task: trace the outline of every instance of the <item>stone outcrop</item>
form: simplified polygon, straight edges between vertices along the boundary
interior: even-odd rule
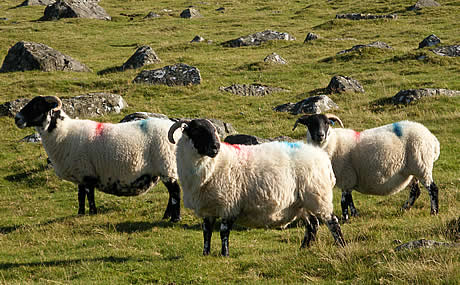
[[[276,87],[272,87],[258,84],[248,84],[250,85],[242,84],[234,84],[227,87],[219,87],[220,91],[223,91],[232,93],[236,95],[245,96],[263,96],[276,92],[286,92],[290,90],[288,90]]]
[[[304,43],[305,43],[315,40],[319,39],[320,37],[316,34],[309,32],[306,37],[304,41]]]
[[[408,10],[419,10],[423,8],[432,7],[436,7],[441,6],[439,3],[433,0],[418,0],[414,5],[408,8]]]
[[[71,118],[87,118],[101,116],[110,113],[119,113],[127,104],[123,98],[120,95],[107,93],[91,93],[83,95],[69,98],[61,98],[63,104],[62,108]],[[31,100],[26,98],[21,98],[0,105],[0,116],[7,116],[14,117],[19,110],[27,104]]]
[[[158,84],[162,84],[170,86],[179,85],[183,86],[201,84],[201,75],[199,70],[195,67],[190,66],[186,64],[180,63],[173,65],[164,67],[159,69],[151,70],[144,70],[136,76],[136,78],[132,81],[136,83]]]
[[[198,10],[194,8],[189,8],[184,10],[183,10],[180,15],[181,18],[193,18],[202,17],[202,16]]]
[[[443,96],[447,96],[451,97],[456,96],[460,96],[460,91],[454,90],[443,89],[431,88],[424,88],[420,89],[416,89],[400,90],[397,94],[393,96],[392,101],[395,104],[408,104],[414,101],[421,99],[422,97]]]
[[[149,12],[144,18],[144,19],[148,19],[161,17],[162,16],[158,14],[152,11],[153,12]]]
[[[260,32],[224,42],[222,45],[226,47],[233,47],[250,46],[254,46],[259,45],[265,42],[273,40],[284,40],[291,41],[296,39],[287,33],[282,33],[275,31],[269,30],[265,30],[267,31]]]
[[[441,56],[456,57],[460,56],[460,45],[452,45],[450,46],[445,46],[439,47],[432,49],[432,53],[433,52],[436,54]]]
[[[161,60],[150,46],[140,46],[135,52],[121,67],[122,70],[129,69],[135,69],[148,65],[161,62]]]
[[[341,54],[347,53],[362,49],[367,48],[371,48],[388,49],[392,49],[392,47],[385,43],[383,42],[377,41],[364,45],[356,45],[349,49],[345,50],[343,50],[337,53],[338,55]]]
[[[280,105],[275,107],[274,110],[280,112],[288,112],[292,114],[296,115],[304,113],[311,114],[316,114],[323,113],[331,109],[337,109],[340,107],[336,103],[331,100],[328,96],[324,95],[320,95],[318,96],[313,96],[303,100],[296,103],[288,103]]]
[[[98,1],[94,0],[57,0],[55,3],[47,6],[44,12],[44,16],[39,19],[45,21],[54,20],[58,20],[62,18],[86,18],[90,19],[111,20],[111,17],[107,13],[102,7],[98,5]]]
[[[419,239],[421,240],[417,240],[405,243],[396,247],[395,251],[405,250],[409,250],[421,248],[431,248],[443,246],[444,247],[460,247],[460,243],[452,243],[433,241],[434,240]]]
[[[287,64],[287,61],[279,55],[277,53],[274,53],[267,55],[264,60],[264,62],[268,63],[279,64]]]
[[[352,78],[346,76],[336,75],[331,80],[329,84],[326,89],[326,90],[330,95],[330,93],[334,93],[353,92],[364,93],[364,89],[360,83],[356,80]]]
[[[0,69],[0,72],[8,72],[32,70],[51,71],[64,71],[87,72],[91,71],[87,66],[66,55],[43,44],[39,43],[21,41],[17,43],[12,47],[9,50]]]
[[[25,6],[45,6],[50,5],[56,2],[56,0],[25,0],[25,1],[21,3],[18,7]]]
[[[441,41],[436,35],[432,34],[427,37],[421,42],[419,44],[419,48],[429,47],[434,46],[441,43]]]
[[[369,14],[355,13],[351,13],[347,14],[338,14],[336,15],[336,19],[340,19],[359,20],[364,20],[383,19],[397,19],[397,15],[396,14],[380,15]]]
[[[205,40],[204,38],[198,35],[197,35],[189,42],[193,43],[204,42]]]

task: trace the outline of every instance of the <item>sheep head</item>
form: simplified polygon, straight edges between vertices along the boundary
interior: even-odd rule
[[[330,133],[329,127],[336,122],[343,128],[343,124],[339,117],[332,114],[315,114],[311,115],[305,115],[297,119],[292,130],[296,130],[295,129],[299,123],[306,126],[308,130],[307,137],[310,136],[312,142],[318,145],[324,144],[328,137]]]
[[[171,143],[175,143],[173,136],[175,131],[179,128],[182,128],[182,131],[191,142],[198,153],[203,156],[208,156],[214,158],[218,153],[220,149],[220,140],[217,134],[216,128],[214,126],[209,120],[203,119],[196,119],[191,121],[187,120],[182,120],[175,123],[170,127],[168,134],[168,138]]]
[[[58,97],[54,96],[36,96],[28,103],[16,114],[15,119],[15,123],[19,128],[32,127],[43,127],[43,125],[48,119],[50,111],[56,111],[60,110],[62,106],[62,102]]]

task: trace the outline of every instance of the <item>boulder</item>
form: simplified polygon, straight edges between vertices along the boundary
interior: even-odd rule
[[[198,35],[196,36],[189,42],[193,43],[200,42],[204,42],[205,40],[204,38]]]
[[[388,49],[392,49],[392,47],[385,43],[383,42],[378,41],[363,45],[356,45],[349,49],[338,52],[337,54],[342,54],[347,53],[365,48],[371,48]]]
[[[180,15],[181,18],[193,18],[202,17],[202,16],[197,9],[193,8],[189,8],[184,10],[183,10]]]
[[[143,70],[137,75],[133,81],[135,83],[160,84],[169,85],[167,86],[181,85],[183,86],[201,84],[201,78],[200,71],[195,67],[190,66],[186,64],[180,63],[173,65],[164,67],[159,69],[151,70]]]
[[[380,15],[367,14],[355,13],[351,13],[347,14],[338,14],[336,15],[336,19],[340,19],[359,20],[364,20],[383,19],[397,19],[397,15],[396,14]]]
[[[430,88],[425,88],[421,89],[416,89],[400,90],[397,94],[393,96],[392,101],[395,104],[408,104],[414,101],[421,99],[422,97],[443,96],[453,97],[454,96],[460,96],[460,91],[444,89]]]
[[[408,8],[408,10],[419,10],[423,8],[432,7],[436,7],[441,5],[437,2],[433,0],[418,0],[414,5]]]
[[[280,136],[273,138],[261,138],[256,136],[244,134],[233,134],[235,135],[230,135],[226,137],[225,136],[224,142],[231,144],[250,145],[255,145],[268,142],[275,141],[286,141],[291,142],[298,141],[287,136]]]
[[[306,37],[304,41],[304,43],[308,43],[307,42],[319,39],[319,36],[313,33],[309,32]]]
[[[245,96],[263,96],[276,92],[288,92],[289,90],[284,89],[276,87],[272,87],[258,84],[248,84],[250,85],[242,84],[234,84],[227,87],[220,87],[218,90],[232,93],[236,95]]]
[[[90,93],[84,95],[68,98],[61,98],[63,105],[62,109],[72,118],[82,117],[87,118],[101,116],[110,113],[119,113],[127,104],[123,98],[120,95],[107,93]],[[26,98],[21,98],[0,105],[0,116],[7,116],[14,117],[18,111],[28,103],[31,100]]]
[[[421,42],[419,44],[419,49],[422,48],[427,47],[434,46],[441,43],[440,39],[435,35],[433,34],[427,37]]]
[[[63,18],[86,18],[90,19],[111,20],[111,18],[102,7],[98,5],[98,1],[94,0],[57,0],[55,3],[47,6],[44,12],[44,16],[39,19],[43,21],[56,20]]]
[[[87,72],[91,71],[87,66],[60,52],[40,43],[28,42],[21,41],[17,43],[12,47],[9,50],[0,69],[0,72],[8,72],[32,70],[51,71],[64,71]]]
[[[146,65],[157,63],[161,62],[160,58],[157,55],[153,49],[149,46],[140,46],[135,52],[121,67],[122,70],[131,69],[136,69]]]
[[[224,42],[222,45],[226,47],[231,47],[252,46],[259,45],[266,41],[275,40],[286,40],[291,41],[296,39],[287,33],[282,33],[275,31],[267,30],[262,32],[258,32],[254,34],[242,37]]]
[[[36,143],[41,142],[41,138],[40,134],[36,133],[30,135],[28,135],[20,140],[19,142],[34,143]]]
[[[50,5],[56,2],[56,0],[25,0],[25,1],[21,3],[18,7],[25,6],[45,6]]]
[[[434,240],[419,239],[421,240],[417,240],[405,243],[396,247],[395,251],[405,250],[409,250],[421,248],[431,248],[443,246],[446,247],[460,247],[460,243],[452,243],[433,241]]]
[[[353,92],[364,93],[364,89],[360,83],[356,80],[352,78],[346,76],[336,75],[331,80],[329,84],[326,89],[326,90],[329,94],[334,93]]]
[[[340,107],[336,103],[331,100],[328,96],[324,95],[317,96],[313,96],[303,100],[296,103],[288,103],[280,105],[275,107],[274,110],[280,112],[288,112],[294,115],[305,113],[310,114],[316,114],[323,113],[331,109],[337,109]]]
[[[144,18],[144,19],[148,19],[161,17],[160,15],[154,12],[149,12]]]
[[[264,58],[264,62],[268,63],[279,64],[287,64],[287,61],[279,55],[277,53],[273,53],[268,55]]]
[[[445,46],[439,47],[432,49],[432,53],[433,52],[436,54],[441,56],[456,57],[460,56],[460,45],[453,45],[451,46]]]

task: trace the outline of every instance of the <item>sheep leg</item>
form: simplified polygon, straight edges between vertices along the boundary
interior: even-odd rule
[[[302,242],[301,247],[302,248],[310,247],[311,242],[316,240],[316,236],[317,230],[319,223],[318,219],[314,216],[313,215],[309,215],[309,217],[305,219],[303,219],[305,223],[306,227],[304,238]]]
[[[98,214],[97,213],[97,211],[95,201],[94,187],[87,187],[88,191],[86,192],[89,206],[89,211],[90,215]]]
[[[222,243],[221,255],[224,256],[229,256],[229,235],[233,225],[234,221],[234,219],[222,219],[221,224],[220,231],[220,235]]]
[[[343,247],[346,245],[345,240],[342,233],[337,217],[335,215],[331,214],[331,219],[326,222],[327,226],[332,234],[336,243]]]
[[[216,218],[214,217],[205,217],[203,220],[203,226],[202,224],[204,241],[203,255],[209,255],[211,246],[211,241],[212,233],[214,226]]]
[[[96,214],[97,212],[94,195],[94,186],[90,186],[83,184],[79,184],[78,187],[78,197],[79,205],[78,214],[80,215],[84,215],[85,213],[85,206],[86,196],[88,199],[89,209],[89,213],[92,214]]]
[[[431,203],[431,214],[433,215],[437,215],[439,211],[438,192],[438,188],[437,186],[433,181],[428,188],[427,186],[429,194]]]
[[[180,187],[177,181],[172,181],[164,182],[163,180],[163,184],[167,187],[169,194],[168,204],[166,209],[164,213],[163,219],[171,218],[170,219],[170,221],[174,223],[180,221],[181,217],[180,216]]]
[[[414,180],[412,181],[410,193],[408,200],[406,201],[402,207],[402,210],[409,210],[414,204],[416,200],[420,195],[420,188],[418,182],[418,180],[414,178]]]

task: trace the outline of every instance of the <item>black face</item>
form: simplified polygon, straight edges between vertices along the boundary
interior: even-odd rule
[[[208,156],[212,158],[218,154],[220,147],[220,141],[216,134],[215,128],[208,120],[200,119],[196,119],[187,124],[183,131],[192,141],[199,154]]]
[[[324,142],[326,139],[331,122],[325,115],[319,114],[317,115],[313,115],[309,116],[302,120],[302,117],[299,122],[307,126],[309,132],[312,139],[314,143],[320,144]]]
[[[27,104],[16,114],[15,119],[15,124],[20,128],[30,127],[37,126],[42,126],[46,118],[49,111],[54,108],[57,107],[57,103],[53,102],[47,102],[43,97],[39,96],[34,98]]]

